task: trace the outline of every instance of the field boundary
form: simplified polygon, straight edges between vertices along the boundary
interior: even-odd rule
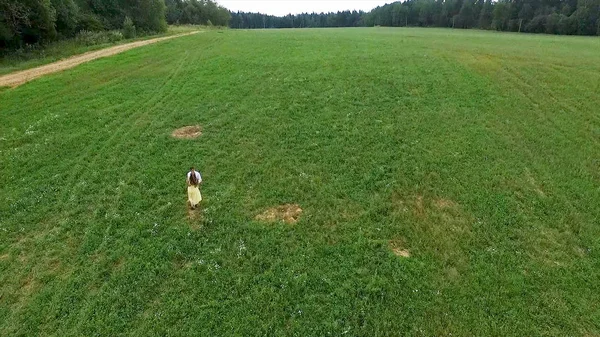
[[[17,87],[28,82],[46,75],[58,72],[72,68],[84,63],[101,58],[115,55],[132,49],[167,40],[199,33],[203,31],[195,31],[176,35],[133,42],[73,56],[62,60],[45,65],[0,76],[0,87]]]

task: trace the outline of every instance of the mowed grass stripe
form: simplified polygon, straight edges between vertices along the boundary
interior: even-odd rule
[[[597,75],[595,40],[433,29],[327,29],[321,30],[241,31],[212,32],[147,47],[87,65],[0,93],[1,175],[6,182],[0,193],[0,249],[1,333],[8,335],[54,334],[59,335],[101,334],[306,335],[552,335],[598,333],[598,267],[598,176],[593,169],[599,154],[596,145],[593,82]],[[205,178],[203,211],[193,219],[187,216],[182,176],[192,163],[200,167]],[[253,219],[268,207],[297,202],[304,210],[297,225],[265,224]],[[173,128],[200,123],[204,135],[190,142],[169,137]],[[559,72],[555,60],[577,72],[577,79]],[[391,248],[407,249],[411,257],[395,256]],[[573,94],[590,99],[573,105]],[[34,97],[49,97],[46,105]]]
[[[79,135],[79,136],[75,142],[80,146],[82,141],[91,144],[87,151],[89,153],[93,152],[96,157],[103,152],[102,149],[101,144],[105,144],[105,146],[113,146],[124,141],[121,139],[117,139],[114,143],[107,142],[107,138],[110,140],[119,135],[118,131],[118,127],[130,127],[132,120],[125,121],[112,118],[113,116],[104,117],[106,111],[93,109],[97,106],[93,101],[101,101],[106,99],[105,95],[97,91],[107,90],[101,87],[100,87],[94,87],[94,91],[89,93],[92,96],[99,96],[100,98],[90,101],[88,96],[84,96],[83,100],[88,99],[87,106],[90,112],[94,113],[93,115],[98,117],[99,124],[95,119],[93,122],[89,122],[81,120],[69,121],[72,123],[79,123],[86,124],[90,127],[88,132]],[[103,126],[106,130],[110,132],[110,136],[99,132],[98,126]],[[157,97],[156,93],[160,93],[160,88],[158,88],[155,93],[151,93],[147,94],[149,98],[154,99]],[[127,106],[121,106],[124,110],[117,110],[116,113],[120,113],[132,109]],[[88,163],[91,158],[84,157],[80,157],[81,163]],[[128,72],[124,73],[121,71],[120,75],[129,76],[135,76],[135,73]],[[64,106],[55,107],[57,111],[64,111]],[[70,187],[65,189],[67,193],[72,193],[72,188]],[[143,112],[145,109],[144,105],[141,107],[136,107]],[[136,99],[132,100],[134,105],[140,103]],[[81,154],[81,148],[76,148],[77,152]],[[106,124],[102,123],[102,119],[108,120]],[[120,106],[114,107],[110,106],[109,109],[115,109]],[[77,179],[77,176],[72,175],[72,179]],[[131,114],[130,117],[135,118],[135,114]],[[98,134],[99,138],[92,138]],[[66,105],[74,104],[70,102],[65,104]],[[111,90],[110,85],[108,90]],[[70,183],[68,186],[72,186]],[[68,125],[73,125],[69,123]]]

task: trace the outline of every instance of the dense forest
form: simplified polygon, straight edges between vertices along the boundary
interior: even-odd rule
[[[11,50],[21,48],[25,45],[31,45],[42,44],[60,39],[75,37],[80,31],[91,32],[113,30],[135,31],[143,33],[164,32],[167,28],[167,24],[212,24],[226,26],[230,18],[229,11],[209,0],[28,0],[0,0],[0,51]]]
[[[256,13],[232,13],[230,28],[284,28],[329,27],[390,26],[395,27],[404,26],[474,28],[519,32],[577,35],[600,35],[600,0],[502,0],[498,1],[484,0],[410,0],[402,2],[396,2],[376,8],[369,12],[347,11],[332,13],[290,15],[278,17]]]
[[[182,24],[197,24],[204,25],[227,26],[231,17],[228,10],[218,5],[216,2],[207,0],[165,0],[166,8],[166,20],[168,24],[173,24],[177,25]]]
[[[521,32],[576,35],[600,35],[600,0],[410,0],[393,3],[378,7],[369,12],[346,11],[334,13],[288,15],[283,17],[241,12],[232,13],[211,0],[0,0],[0,51],[19,49],[26,45],[38,45],[57,40],[74,37],[80,33],[113,30],[122,30],[128,34],[162,32],[167,29],[167,24],[193,24],[227,26],[234,28],[293,28],[316,27],[403,26],[474,28]]]

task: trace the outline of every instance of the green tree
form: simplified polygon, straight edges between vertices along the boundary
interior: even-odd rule
[[[542,21],[545,21],[545,15],[539,15],[535,23],[528,25],[529,21],[533,19],[534,15],[534,11],[532,6],[528,3],[525,3],[521,8],[518,14],[519,25],[518,32],[522,31],[524,26],[526,31],[533,32],[539,30],[539,26],[541,23],[543,27]],[[542,31],[545,28],[541,27]]]
[[[124,7],[125,12],[130,15],[137,28],[144,31],[157,32],[163,32],[167,30],[166,15],[166,8],[164,0],[128,0],[129,5]]]
[[[474,3],[470,0],[465,0],[463,3],[457,18],[459,20],[455,23],[455,27],[460,28],[471,28],[474,23]]]
[[[506,30],[508,25],[509,13],[508,3],[503,1],[502,1],[495,4],[493,12],[493,17],[491,25],[493,29],[498,30]]]
[[[126,39],[130,39],[135,37],[136,35],[136,29],[135,25],[133,21],[130,17],[126,16],[124,20],[123,27],[123,35]]]
[[[42,43],[53,40],[58,36],[55,28],[56,12],[52,6],[50,0],[0,0],[0,34],[2,41],[0,44],[3,48],[18,48],[25,44]]]
[[[561,13],[558,26],[558,30],[559,34],[567,35],[571,35],[576,34],[577,30],[577,24],[573,16],[569,16],[563,15]]]
[[[165,0],[166,12],[166,20],[168,24],[179,24],[180,22],[182,11],[182,0]]]
[[[600,0],[579,0],[577,4],[577,8],[571,16],[575,23],[576,27],[577,34],[582,35],[597,35],[597,21],[600,15]]]
[[[545,33],[550,34],[558,34],[559,30],[558,30],[560,19],[560,15],[556,13],[551,13],[553,14],[548,15],[546,19],[545,32]]]
[[[535,17],[525,25],[525,31],[533,33],[542,33],[546,31],[546,27],[548,15],[539,15]]]
[[[478,21],[478,27],[482,29],[487,29],[491,28],[493,11],[493,6],[491,0],[486,0],[481,10]]]
[[[80,17],[80,12],[79,8],[76,3],[72,0],[51,0],[51,3],[56,12],[56,20],[55,25],[58,33],[63,36],[69,37],[74,36],[77,31],[79,21]]]
[[[8,0],[0,0],[0,47],[8,47],[20,44],[21,42],[21,36],[22,28],[30,25],[30,18],[31,8],[20,2]]]

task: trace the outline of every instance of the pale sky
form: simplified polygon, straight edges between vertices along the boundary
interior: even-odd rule
[[[323,12],[334,12],[346,10],[362,10],[366,12],[378,6],[397,1],[393,0],[382,1],[378,0],[282,0],[216,0],[220,5],[232,11],[257,12],[279,16],[283,16],[289,14],[297,14],[305,12],[311,13],[314,12],[318,13]]]

